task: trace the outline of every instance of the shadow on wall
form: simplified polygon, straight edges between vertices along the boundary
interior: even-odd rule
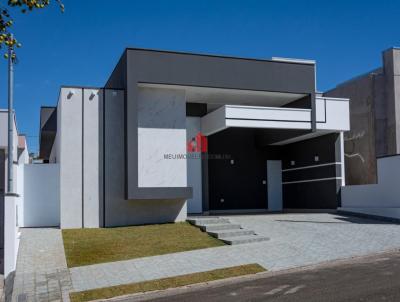
[[[113,213],[117,213],[120,211],[110,211],[106,218],[106,227],[125,226],[132,225],[154,224],[172,222],[181,222],[186,220],[186,200],[126,200],[127,206],[119,210],[128,213],[133,213],[130,215],[124,215],[124,217],[112,217]]]

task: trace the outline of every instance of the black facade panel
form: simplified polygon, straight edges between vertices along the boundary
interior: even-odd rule
[[[308,109],[312,108],[312,100],[311,95],[307,96],[306,96],[300,99],[289,103],[281,107],[294,108]]]
[[[267,209],[267,185],[263,183],[267,175],[267,159],[280,159],[280,147],[257,148],[255,142],[255,130],[251,129],[231,128],[210,136],[208,139],[208,151],[211,158],[215,156],[226,156],[226,159],[209,159],[208,163],[209,205],[210,210],[251,209]],[[232,165],[231,160],[234,161]]]
[[[197,103],[186,103],[186,116],[201,117],[207,114],[207,104]]]
[[[326,181],[310,182],[290,184],[283,185],[283,204],[284,208],[295,209],[335,209],[340,206],[339,195],[340,195],[337,189],[337,180],[328,180]]]
[[[340,206],[340,192],[341,179],[332,179],[328,180],[283,184],[283,204],[285,208],[320,209],[333,209]],[[326,135],[303,141],[291,144],[285,146],[283,150],[284,155],[282,164],[283,170],[293,168],[311,166],[321,164],[340,162],[340,139],[338,133]],[[332,165],[306,169],[302,169],[283,172],[283,182],[291,182],[327,178],[335,178],[341,176],[341,165]],[[315,156],[318,156],[319,161],[315,163]],[[291,161],[295,161],[295,165],[291,166]]]
[[[339,134],[335,133],[317,137],[315,138],[290,144],[285,146],[284,151],[284,157],[285,159],[282,164],[282,170],[293,168],[308,166],[316,164],[315,160],[315,156],[318,156],[318,164],[331,163],[339,161],[338,158],[340,158],[338,152]],[[291,165],[291,161],[295,161],[295,166]]]
[[[283,182],[287,182],[294,181],[314,179],[327,178],[336,177],[337,175],[337,165],[330,165],[328,166],[323,166],[305,169],[285,171],[284,170],[282,175],[283,179]]]
[[[311,131],[312,130],[307,130],[287,129],[256,129],[256,141],[257,145],[261,147],[287,140],[293,138],[310,133]]]
[[[40,114],[40,123],[39,146],[39,157],[46,161],[50,160],[49,159],[56,135],[57,129],[57,107],[41,107]]]

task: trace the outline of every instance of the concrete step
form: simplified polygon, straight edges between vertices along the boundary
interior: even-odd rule
[[[241,236],[250,235],[254,235],[255,233],[255,232],[251,230],[239,229],[236,229],[232,230],[223,230],[208,232],[208,234],[216,238],[221,239],[234,237]]]
[[[188,218],[187,221],[192,224],[198,226],[206,225],[211,224],[224,224],[229,223],[229,220],[225,218],[217,218],[219,217],[214,218],[210,218],[206,217],[208,218]]]
[[[221,240],[227,244],[232,245],[248,243],[260,242],[270,240],[268,239],[270,238],[256,235],[246,235],[244,236],[240,236],[228,238],[223,238],[219,240]]]
[[[237,224],[234,224],[227,223],[223,224],[215,224],[201,225],[199,226],[201,230],[208,232],[223,230],[228,230],[241,229],[241,226]]]

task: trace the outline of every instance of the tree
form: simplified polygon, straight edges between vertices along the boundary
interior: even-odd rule
[[[21,45],[12,33],[11,28],[14,22],[10,12],[14,9],[19,9],[21,13],[25,13],[30,12],[34,10],[42,9],[50,5],[51,0],[8,0],[6,5],[0,3],[0,50],[4,47],[20,47]],[[61,0],[55,0],[58,4],[62,12],[64,11],[64,6]],[[8,58],[8,54],[6,52],[5,57]],[[15,59],[15,53],[13,53],[13,59]]]

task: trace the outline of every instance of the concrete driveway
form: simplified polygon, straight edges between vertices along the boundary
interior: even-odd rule
[[[262,235],[269,237],[269,241],[231,246],[226,246],[122,261],[78,267],[70,269],[73,288],[77,291],[168,277],[251,263],[258,263],[271,271],[315,264],[331,260],[341,259],[400,248],[400,225],[372,220],[340,215],[326,214],[282,214],[276,215],[267,214],[261,215],[226,216],[234,223],[238,223],[247,229],[251,229]]]
[[[86,266],[67,269],[60,229],[37,228],[33,229],[22,229],[22,233],[15,277],[13,299],[20,301],[41,301],[58,300],[63,296],[68,296],[68,291],[78,291],[168,277],[251,263],[258,263],[270,271],[316,264],[326,261],[370,254],[371,253],[400,248],[400,224],[387,223],[341,215],[323,214],[285,214],[269,215],[249,215],[227,216],[232,222],[241,224],[244,228],[253,230],[262,235],[269,237],[270,241],[204,249]]]
[[[231,220],[240,224],[246,228],[255,230],[259,234],[271,238],[268,242],[263,243],[262,247],[277,255],[276,261],[271,262],[265,258],[264,265],[271,270],[276,270],[317,263],[325,261],[368,254],[400,247],[400,224],[391,223],[339,214],[312,213],[302,214],[269,214],[259,215],[227,216]]]

